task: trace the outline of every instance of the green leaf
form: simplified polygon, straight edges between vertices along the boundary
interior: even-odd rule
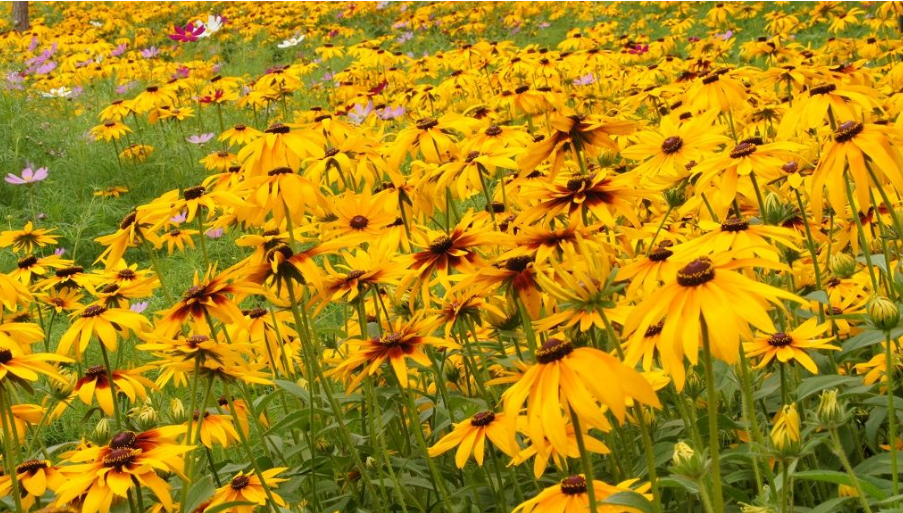
[[[848,486],[854,486],[853,482],[847,474],[839,471],[814,470],[792,473],[792,477],[799,479],[826,482],[837,484],[842,484]],[[865,493],[879,500],[884,500],[887,496],[883,491],[873,484],[859,477],[859,483]]]
[[[248,501],[235,501],[233,502],[224,503],[213,507],[205,509],[204,513],[219,513],[233,507],[240,506],[252,506],[256,504]]]
[[[843,386],[856,385],[861,384],[861,378],[857,377],[836,375],[827,375],[823,376],[816,376],[803,379],[797,390],[799,402],[810,396],[825,389]]]
[[[599,502],[599,504],[630,507],[645,513],[653,513],[653,505],[643,496],[637,493],[628,491],[616,493]]]
[[[809,513],[833,513],[840,510],[840,505],[852,499],[851,497],[839,497],[827,501],[823,503],[812,509]]]
[[[686,477],[678,475],[672,475],[670,476],[659,479],[659,486],[675,488],[682,488],[694,494],[699,494],[699,489],[697,483]]]
[[[275,383],[278,387],[310,404],[310,395],[309,391],[299,386],[295,383],[289,381],[281,380],[276,380]]]
[[[212,478],[211,476],[207,475],[191,484],[186,501],[186,506],[185,511],[193,512],[206,500],[213,496],[215,489]]]

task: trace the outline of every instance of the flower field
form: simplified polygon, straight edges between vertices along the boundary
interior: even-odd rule
[[[903,337],[903,4],[895,2],[643,3],[192,2],[74,3],[7,2],[0,10],[0,373],[0,512],[87,513],[415,512],[618,513],[812,513],[901,511]]]

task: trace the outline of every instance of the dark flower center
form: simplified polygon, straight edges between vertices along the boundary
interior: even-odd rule
[[[534,258],[531,256],[519,256],[508,259],[505,264],[505,268],[510,271],[518,272],[522,272],[527,268],[528,264],[534,261]]]
[[[863,125],[854,121],[847,121],[838,126],[838,127],[834,134],[834,138],[836,142],[846,142],[851,140],[863,131]]]
[[[293,170],[288,167],[278,167],[271,170],[266,174],[269,176],[276,176],[284,174],[293,174]]]
[[[134,432],[128,431],[122,431],[114,436],[109,443],[109,447],[115,450],[129,448],[134,448],[134,445],[137,440],[137,436]]]
[[[243,124],[237,124],[232,128],[236,131],[244,131],[246,128],[247,127]]]
[[[361,277],[365,274],[366,274],[365,271],[359,270],[352,270],[347,274],[346,281],[350,281],[355,280]]]
[[[333,157],[339,154],[340,150],[337,148],[330,148],[324,153],[324,158],[328,158]]]
[[[816,86],[815,86],[810,89],[810,96],[818,95],[822,95],[836,90],[836,84],[821,84]]]
[[[282,123],[277,123],[272,125],[265,130],[266,133],[279,134],[286,134],[290,132],[290,128]]]
[[[101,305],[90,305],[82,312],[81,317],[84,318],[89,318],[98,316],[102,314],[107,311],[107,308]]]
[[[453,245],[453,240],[446,236],[441,236],[435,240],[430,244],[429,248],[431,252],[438,255],[446,253]]]
[[[748,229],[749,225],[747,221],[740,218],[733,217],[727,219],[722,222],[721,227],[721,231],[731,232],[735,232],[744,231]]]
[[[122,231],[126,229],[135,223],[137,214],[133,211],[126,215],[121,222],[119,226]]]
[[[202,186],[196,186],[183,190],[183,196],[185,200],[189,201],[197,199],[204,195],[206,189]]]
[[[104,126],[107,128],[111,128],[117,125],[115,124],[117,123],[110,121],[106,122],[105,121]]]
[[[195,285],[186,290],[183,295],[183,299],[187,300],[200,298],[205,295],[206,286],[203,284],[198,284],[200,285]]]
[[[416,127],[421,130],[427,130],[438,126],[438,121],[433,118],[424,118],[416,121]]]
[[[568,341],[555,338],[549,338],[536,353],[536,361],[542,364],[547,364],[562,359],[574,350],[573,345]]]
[[[797,162],[791,161],[792,162],[788,162],[782,166],[782,170],[787,173],[790,174],[796,173],[799,169],[799,165]]]
[[[131,280],[135,278],[136,274],[133,270],[129,269],[124,269],[120,271],[119,271],[118,275],[119,279],[126,280]]]
[[[740,142],[730,153],[730,157],[736,159],[744,157],[750,155],[755,152],[757,148],[756,145],[750,142]]]
[[[701,82],[705,85],[708,85],[718,81],[719,79],[719,75],[715,74],[704,77]]]
[[[230,485],[233,490],[240,490],[249,485],[249,477],[242,475],[233,478]]]
[[[17,267],[20,269],[27,269],[36,264],[38,260],[36,256],[31,255],[26,257],[20,258],[17,263]]]
[[[190,347],[194,348],[203,343],[208,341],[209,337],[205,335],[193,335],[185,339]]]
[[[521,94],[529,90],[529,86],[527,85],[523,85],[518,87],[515,89],[515,94]]]
[[[402,333],[393,332],[391,333],[387,333],[379,337],[379,342],[388,347],[397,347],[401,345],[403,338]]]
[[[566,187],[569,191],[573,192],[577,192],[586,187],[590,186],[592,182],[593,175],[585,177],[578,177],[568,180]]]
[[[255,319],[259,318],[267,314],[269,312],[265,309],[259,307],[246,311],[245,315],[249,316],[250,318]]]
[[[465,162],[470,163],[481,155],[482,154],[478,151],[472,151],[467,154],[467,155],[465,159]]]
[[[681,286],[688,287],[693,287],[701,285],[714,279],[715,275],[715,270],[711,260],[707,257],[701,257],[694,260],[679,270],[677,274],[677,281]]]
[[[61,278],[69,277],[84,272],[84,268],[80,266],[73,266],[57,270],[55,273],[56,277]]]
[[[0,348],[0,364],[5,364],[12,360],[13,356],[11,350],[6,348]]]
[[[28,472],[28,473],[32,474],[38,471],[38,470],[47,468],[49,466],[47,461],[41,460],[28,460],[21,464],[16,467],[16,474]]]
[[[485,426],[489,424],[494,421],[496,417],[494,412],[490,411],[482,411],[472,416],[471,421],[470,420],[472,426],[479,427]]]
[[[650,253],[648,257],[651,261],[656,262],[660,262],[665,260],[674,254],[669,248],[660,246]]]
[[[350,227],[356,230],[363,230],[368,226],[369,222],[368,218],[364,216],[360,215],[356,215],[350,219],[350,224],[349,222]]]
[[[566,495],[577,495],[586,493],[587,487],[586,479],[580,475],[572,475],[562,480],[560,484],[562,493]]]
[[[678,136],[670,136],[665,139],[662,143],[661,148],[663,152],[667,154],[671,154],[675,153],[680,150],[683,144],[682,139]]]
[[[492,125],[485,130],[485,134],[489,136],[497,136],[501,134],[502,133],[502,129],[498,126],[494,125]]]
[[[105,285],[100,291],[101,293],[106,294],[113,294],[117,292],[120,288],[119,284],[113,283],[111,284]]]
[[[153,93],[159,90],[158,86],[150,86],[146,88],[146,92]]]
[[[86,370],[85,376],[90,378],[95,379],[106,374],[106,368],[102,365],[98,365],[90,367]]]
[[[662,332],[663,328],[664,321],[660,321],[659,323],[649,326],[646,330],[644,336],[647,338],[654,337]]]
[[[767,341],[770,346],[779,348],[781,347],[785,347],[791,344],[793,340],[791,335],[782,332],[778,332],[770,336]]]
[[[139,451],[129,448],[122,448],[111,451],[108,455],[103,458],[103,465],[110,468],[121,468],[133,461],[134,457],[138,454]]]

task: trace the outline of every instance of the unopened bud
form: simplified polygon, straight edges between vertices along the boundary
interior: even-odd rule
[[[178,423],[184,422],[187,418],[186,412],[183,404],[181,400],[177,398],[173,398],[170,402],[170,414],[172,418],[173,422]]]
[[[836,426],[844,421],[844,412],[838,398],[838,391],[834,389],[823,391],[820,396],[820,401],[816,413],[819,423],[825,426],[830,427]]]
[[[900,312],[898,306],[893,302],[887,298],[882,296],[878,296],[873,299],[868,309],[868,313],[872,322],[877,328],[887,331],[897,326],[900,316]]]
[[[672,458],[674,465],[680,465],[695,455],[695,451],[689,445],[684,442],[679,442],[674,446],[674,450]]]
[[[664,191],[663,196],[668,207],[673,209],[681,206],[687,202],[686,194],[684,188],[672,188]]]
[[[830,264],[832,273],[837,277],[843,279],[849,278],[856,272],[856,261],[849,255],[843,253],[839,253],[831,256]]]
[[[795,404],[790,404],[782,407],[776,418],[770,435],[773,446],[780,454],[787,455],[795,454],[799,450],[801,436],[800,429],[800,419]]]
[[[110,439],[111,434],[111,423],[110,419],[106,418],[102,418],[97,424],[94,429],[92,434],[92,438],[96,441],[103,443]]]

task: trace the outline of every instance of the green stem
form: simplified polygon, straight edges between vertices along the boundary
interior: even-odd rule
[[[897,452],[896,421],[896,411],[894,405],[894,396],[895,390],[892,342],[889,332],[885,332],[886,344],[885,352],[886,366],[885,370],[887,382],[888,425],[891,462],[892,488],[894,497],[899,494],[899,482]]]
[[[586,484],[586,489],[589,501],[589,511],[595,512],[598,511],[594,487],[594,471],[590,455],[585,446],[584,435],[580,425],[578,417],[572,408],[570,408],[570,416],[574,429],[584,471]]]
[[[121,431],[123,424],[119,408],[118,399],[118,391],[114,381],[106,347],[103,342],[98,340],[100,347],[104,363],[109,386],[112,393],[114,417],[116,424],[117,430]]]
[[[281,513],[276,504],[269,486],[267,484],[258,464],[251,446],[243,430],[239,428],[235,430],[239,435],[240,440],[246,452],[252,466],[255,474],[259,480],[268,500],[267,504],[270,510],[274,513]],[[226,384],[226,399],[229,406],[230,412],[236,412],[234,404],[229,394],[228,384]]]
[[[856,476],[843,448],[841,442],[836,426],[832,426],[830,430],[831,432],[835,451],[838,456],[854,487],[857,491],[857,496],[866,513],[873,513],[867,500],[858,477]]]
[[[711,351],[708,328],[704,318],[700,318],[703,346],[703,353],[706,382],[710,454],[711,460],[711,470],[713,490],[714,513],[724,513],[724,502],[722,492],[720,461],[719,434],[717,418],[718,412],[718,393],[715,383],[713,364],[713,357]]]
[[[18,444],[18,440],[14,440],[14,432],[12,427],[12,413],[10,400],[5,382],[0,381],[0,424],[3,430],[3,444],[5,457],[4,462],[7,468],[6,472],[10,477],[11,490],[15,491],[19,491],[18,477],[16,471],[16,466],[17,458],[14,456],[15,448],[13,444]],[[12,494],[17,513],[23,513],[24,511],[21,501],[21,494],[13,492]]]

